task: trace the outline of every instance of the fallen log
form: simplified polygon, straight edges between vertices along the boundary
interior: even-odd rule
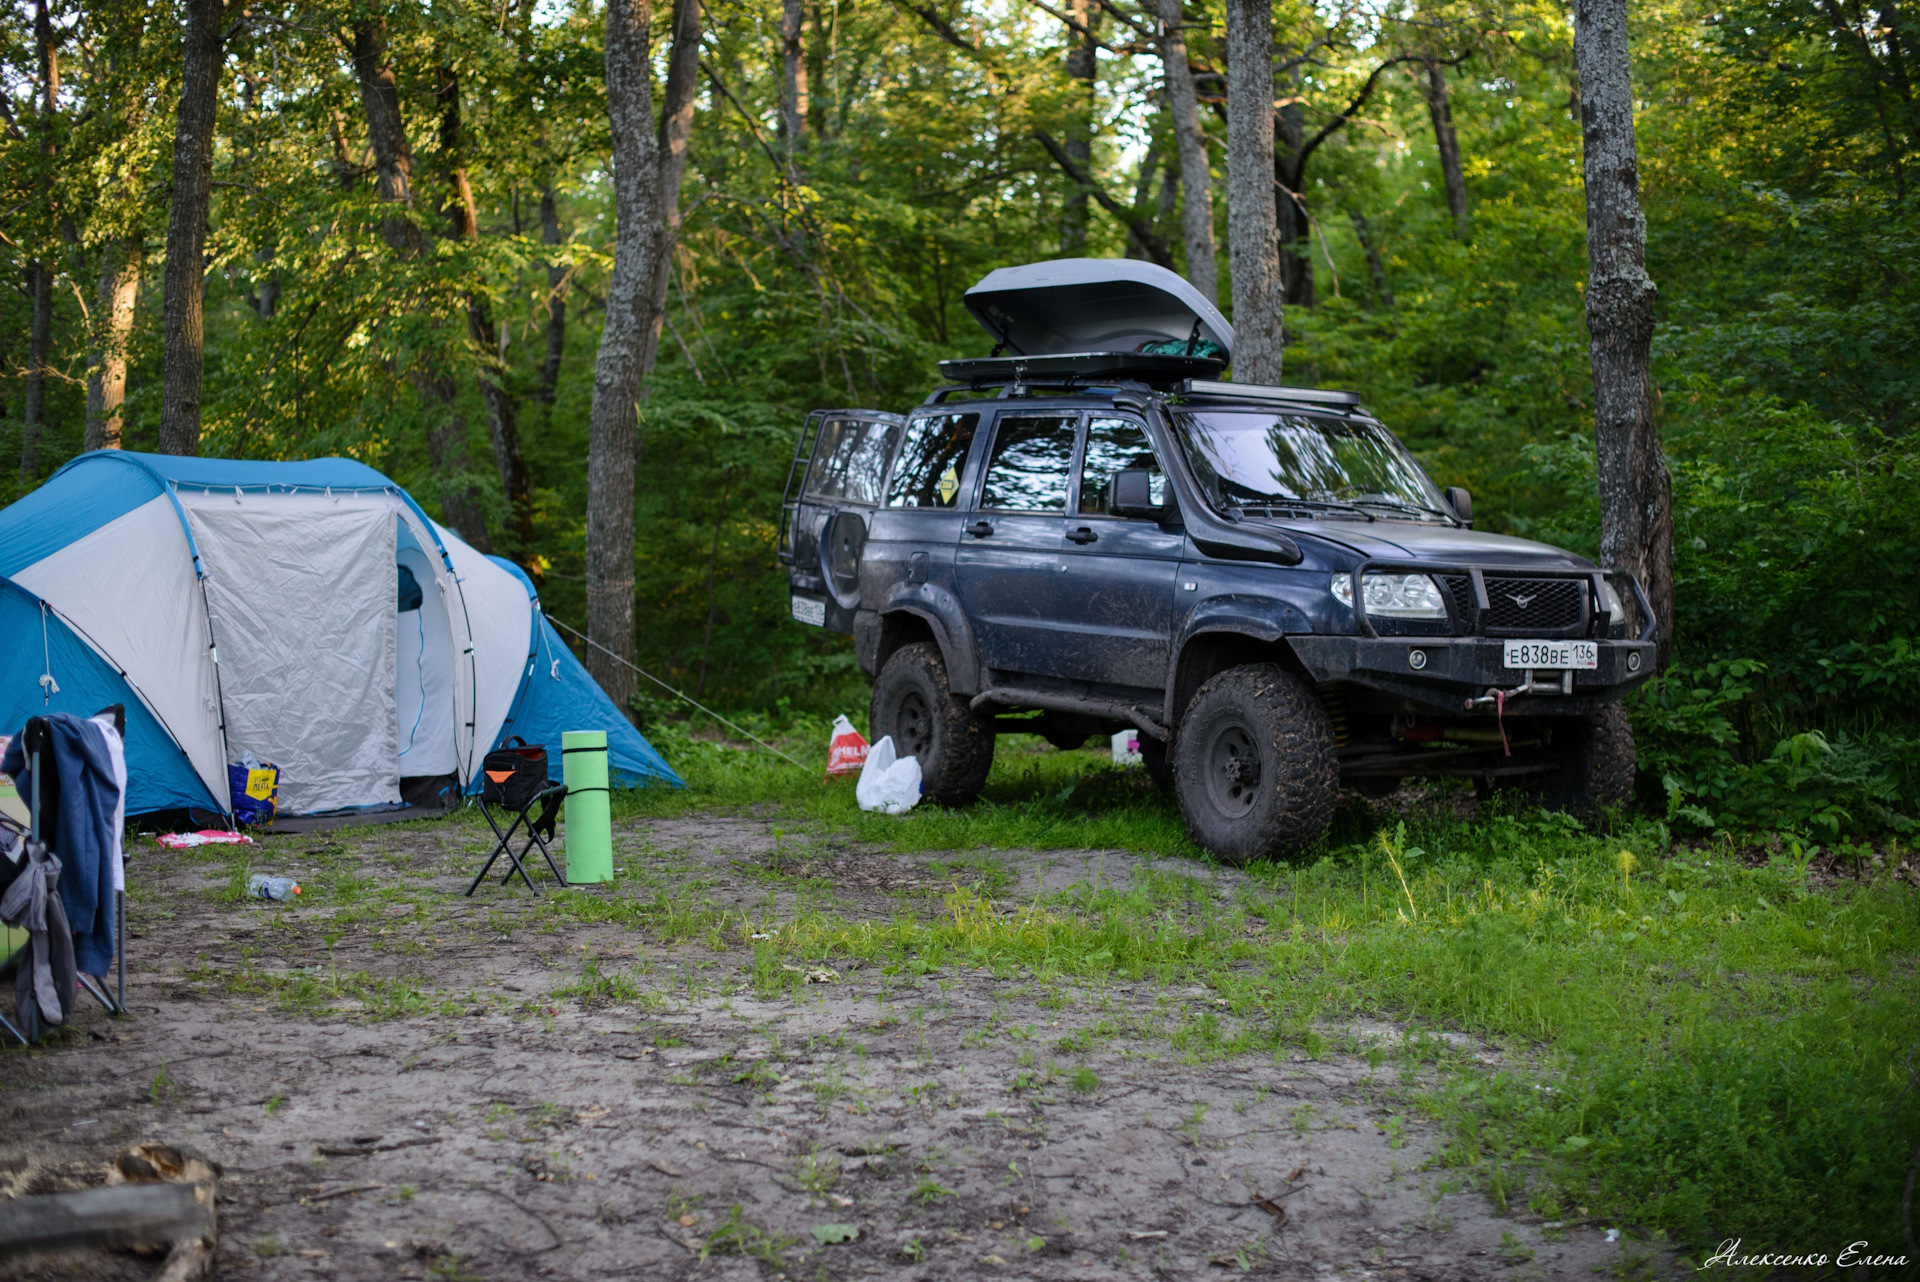
[[[84,1248],[118,1247],[157,1242],[198,1241],[212,1233],[212,1208],[200,1201],[195,1184],[155,1182],[26,1197],[0,1203],[0,1259],[26,1254]]]

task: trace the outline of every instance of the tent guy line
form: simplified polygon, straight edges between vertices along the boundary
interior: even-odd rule
[[[576,628],[548,612],[543,612],[546,619],[576,636],[586,644],[612,658],[718,721],[796,767],[804,770],[808,768],[791,757],[680,691],[597,642]]]

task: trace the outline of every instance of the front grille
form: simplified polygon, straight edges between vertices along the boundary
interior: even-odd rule
[[[1484,578],[1490,607],[1481,621],[1482,630],[1488,634],[1537,635],[1568,631],[1582,625],[1587,582],[1581,579],[1498,577],[1488,576]],[[1441,576],[1462,621],[1471,624],[1473,618],[1473,595],[1470,577],[1463,575]]]

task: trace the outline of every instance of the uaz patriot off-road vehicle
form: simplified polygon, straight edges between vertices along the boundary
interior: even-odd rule
[[[1037,733],[1063,748],[1127,726],[1138,727],[1147,769],[1174,793],[1196,841],[1234,863],[1302,849],[1323,834],[1342,785],[1378,794],[1407,777],[1453,776],[1526,789],[1548,806],[1587,812],[1626,800],[1633,778],[1633,744],[1619,696],[1653,672],[1653,615],[1638,583],[1547,545],[1473,530],[1470,495],[1437,488],[1396,438],[1345,392],[1221,382],[1234,337],[1220,313],[1174,273],[1138,261],[1070,259],[995,270],[965,295],[968,307],[997,343],[991,357],[940,362],[947,381],[908,414],[842,409],[811,414],[795,453],[780,533],[796,621],[853,634],[860,667],[874,679],[869,728],[920,760],[927,799],[952,806],[972,802],[987,779],[997,733]]]

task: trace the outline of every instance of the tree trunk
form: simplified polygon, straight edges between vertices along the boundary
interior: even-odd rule
[[[1237,380],[1258,384],[1280,384],[1283,365],[1285,297],[1280,275],[1275,201],[1271,0],[1226,0],[1228,83],[1228,150],[1227,180],[1230,272],[1235,334],[1234,370]]]
[[[378,199],[407,210],[414,204],[411,185],[411,156],[400,107],[396,78],[387,58],[384,24],[376,20],[363,22],[353,30],[353,60],[375,166]],[[396,252],[415,253],[423,247],[417,230],[409,218],[397,213],[383,222],[383,237]]]
[[[1149,126],[1149,147],[1141,160],[1137,173],[1132,205],[1137,215],[1157,222],[1158,211],[1149,212],[1149,204],[1154,194],[1154,180],[1161,166],[1161,140],[1158,129]],[[1149,258],[1144,248],[1131,238],[1124,256],[1144,260]]]
[[[1304,172],[1306,161],[1306,125],[1303,102],[1299,101],[1303,87],[1296,80],[1289,98],[1293,99],[1275,113],[1276,143],[1274,170],[1277,233],[1282,291],[1290,306],[1312,308],[1317,302],[1311,242],[1311,225],[1304,202]]]
[[[1184,16],[1181,0],[1159,0],[1159,14],[1162,24],[1161,54],[1166,77],[1167,101],[1177,142],[1183,201],[1183,224],[1187,279],[1208,301],[1218,303],[1210,162],[1184,37]]]
[[[1464,242],[1470,236],[1470,221],[1461,155],[1451,113],[1449,89],[1444,67],[1436,60],[1429,59],[1425,62],[1426,80],[1424,92],[1433,125],[1448,206],[1453,222],[1453,237]]]
[[[1357,240],[1366,256],[1371,280],[1376,297],[1382,307],[1389,310],[1394,307],[1394,300],[1378,246],[1372,235],[1367,219],[1357,210],[1349,210],[1348,215]]]
[[[204,349],[204,258],[211,193],[211,162],[223,49],[221,0],[185,0],[187,20],[183,43],[182,87],[176,123],[163,288],[163,386],[158,448],[163,454],[198,455],[200,443]]]
[[[530,480],[518,432],[517,401],[507,385],[504,352],[500,350],[488,300],[480,290],[469,290],[465,295],[469,341],[476,366],[476,384],[488,417],[489,439],[502,487],[513,513],[514,537],[523,556],[530,550],[533,534],[533,509]],[[449,238],[469,242],[479,239],[477,212],[469,177],[464,165],[459,82],[455,68],[444,61],[437,70],[436,96],[440,108],[439,143],[443,167],[443,211]]]
[[[405,212],[413,207],[412,160],[398,93],[397,79],[388,56],[383,23],[369,19],[353,28],[352,59],[375,163],[376,191],[379,200],[396,208],[393,216],[383,220],[382,237],[395,253],[412,258],[426,250],[418,229]],[[469,480],[468,422],[458,403],[458,384],[430,357],[411,372],[417,394],[440,409],[441,420],[424,432],[444,521],[478,551],[492,552],[483,508]],[[450,223],[464,227],[471,215],[470,191],[462,202],[457,191],[442,201],[441,210]]]
[[[38,483],[40,469],[40,448],[45,420],[45,390],[47,365],[49,360],[52,307],[51,287],[53,272],[41,258],[28,260],[25,276],[30,300],[29,338],[23,410],[23,432],[19,474],[23,483]]]
[[[50,361],[53,267],[41,257],[28,260],[26,272],[30,311],[28,356],[24,394],[21,475],[23,482],[37,482],[40,468],[40,447],[45,425],[47,369]],[[33,19],[41,82],[44,135],[43,153],[50,158],[54,155],[53,124],[59,108],[59,55],[50,16],[50,0],[38,0]],[[51,182],[49,178],[42,194],[51,196]]]
[[[144,240],[137,233],[102,246],[103,261],[94,315],[94,344],[89,361],[85,450],[122,449],[122,411],[127,379],[127,347],[133,324],[138,287],[144,256]]]
[[[1068,49],[1064,65],[1067,76],[1081,84],[1072,109],[1072,120],[1064,139],[1064,152],[1081,174],[1092,176],[1092,142],[1096,107],[1097,47],[1094,28],[1099,12],[1093,0],[1068,0],[1067,11],[1073,21],[1067,32]],[[1085,184],[1078,184],[1063,203],[1060,255],[1066,258],[1086,253],[1090,222],[1090,194]]]
[[[802,169],[802,159],[807,147],[806,135],[809,115],[808,70],[803,41],[805,25],[805,0],[783,0],[781,29],[783,68],[781,103],[783,132],[788,151],[787,160],[789,169],[797,181]]]
[[[1650,351],[1656,288],[1645,268],[1645,222],[1639,199],[1626,0],[1576,0],[1574,49],[1580,81],[1590,274],[1585,298],[1592,367],[1604,566],[1634,573],[1644,585],[1658,622],[1659,662],[1664,666],[1671,647],[1673,595],[1671,482],[1652,414]]]
[[[608,0],[606,35],[607,101],[613,141],[612,169],[618,236],[590,407],[586,555],[589,671],[617,706],[627,712],[634,692],[634,494],[640,401],[656,357],[680,216],[679,197],[686,164],[698,66],[701,17],[699,0],[673,0],[668,74],[659,120],[654,117],[650,41],[653,0]]]
[[[411,377],[419,396],[441,408],[442,417],[425,431],[425,441],[438,492],[437,496],[445,522],[466,542],[483,553],[492,553],[485,511],[468,478],[470,463],[468,448],[469,424],[459,405],[458,388],[453,378],[440,371],[422,369]]]
[[[829,92],[829,73],[830,61],[834,55],[834,30],[838,15],[835,0],[807,0],[810,20],[807,24],[810,34],[806,49],[806,66],[810,90],[806,98],[808,128],[815,139],[837,136],[833,126],[834,117],[829,110],[831,99]]]
[[[565,287],[568,273],[563,264],[550,261],[548,267],[548,317],[546,331],[546,346],[537,399],[549,407],[554,403],[564,353],[566,332],[566,304]],[[552,187],[543,188],[540,209],[544,243],[549,246],[559,246],[564,240],[560,226]]]

